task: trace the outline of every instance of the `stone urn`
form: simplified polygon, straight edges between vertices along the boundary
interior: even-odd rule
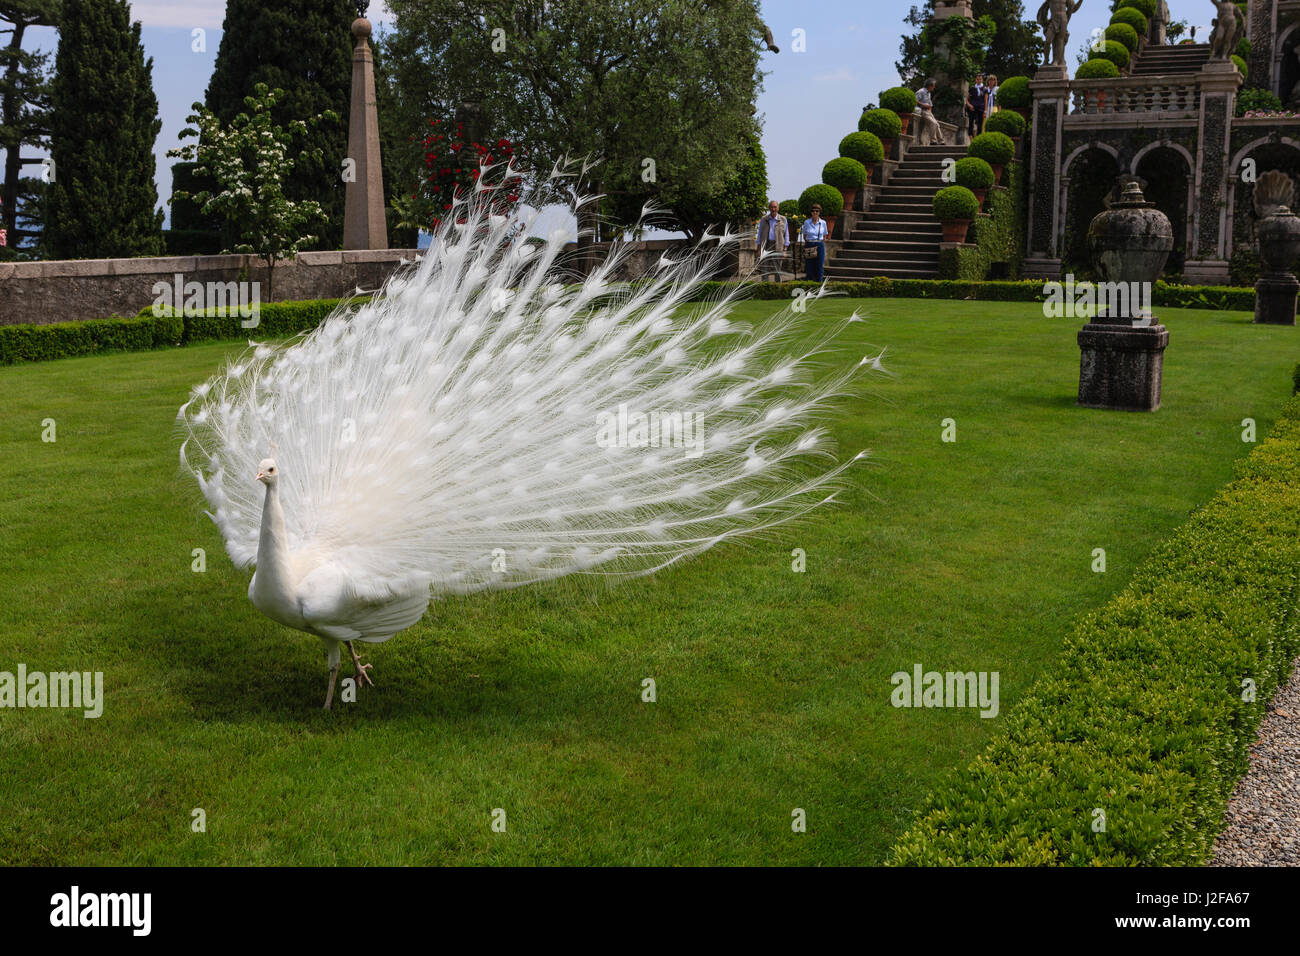
[[[1259,218],[1256,231],[1264,272],[1256,283],[1256,305],[1254,321],[1259,324],[1296,325],[1297,296],[1300,291],[1300,283],[1292,271],[1300,254],[1300,218],[1293,214],[1290,207],[1294,200],[1294,185],[1288,175],[1280,171],[1270,171],[1261,175],[1256,184],[1254,199],[1255,210]]]
[[[1120,200],[1094,218],[1088,229],[1088,246],[1094,266],[1103,279],[1098,288],[1097,315],[1077,333],[1081,355],[1078,404],[1085,407],[1155,412],[1161,405],[1163,354],[1169,339],[1168,331],[1157,323],[1150,310],[1153,285],[1163,269],[1174,244],[1172,225],[1167,217],[1145,199],[1136,180],[1125,184]]]

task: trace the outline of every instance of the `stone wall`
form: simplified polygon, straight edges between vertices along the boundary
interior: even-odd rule
[[[260,282],[260,302],[342,297],[359,287],[373,291],[405,260],[410,261],[417,252],[397,249],[306,252],[291,261],[281,261],[274,270],[274,297],[268,296],[266,269],[256,257],[235,255],[0,263],[0,325],[27,323],[42,324],[134,314],[156,302],[155,283],[163,282],[173,287],[178,273],[186,283]]]

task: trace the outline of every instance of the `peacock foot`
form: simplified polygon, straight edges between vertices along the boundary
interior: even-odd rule
[[[353,642],[350,641],[345,643],[350,653],[356,673],[356,679],[358,688],[363,684],[374,687],[374,683],[367,671],[374,665],[368,663],[362,663],[353,645]]]

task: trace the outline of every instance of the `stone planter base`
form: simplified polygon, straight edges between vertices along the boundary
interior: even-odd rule
[[[1300,294],[1300,283],[1295,276],[1262,276],[1255,285],[1256,301],[1254,320],[1256,324],[1296,325],[1297,299]]]
[[[1123,325],[1088,323],[1077,333],[1081,356],[1078,403],[1082,407],[1137,411],[1156,411],[1161,405],[1163,353],[1169,342],[1169,331],[1161,325],[1139,328]]]

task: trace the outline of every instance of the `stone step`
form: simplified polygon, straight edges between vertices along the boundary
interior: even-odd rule
[[[839,279],[845,281],[863,281],[876,277],[887,277],[893,279],[932,279],[937,277],[937,269],[931,270],[906,268],[876,267],[860,269],[838,269],[829,263],[825,268],[825,275],[831,279]]]
[[[911,252],[887,252],[857,249],[846,249],[839,252],[834,260],[838,264],[851,265],[878,263],[884,265],[896,264],[911,265],[937,265],[939,256],[937,250],[930,254]]]

